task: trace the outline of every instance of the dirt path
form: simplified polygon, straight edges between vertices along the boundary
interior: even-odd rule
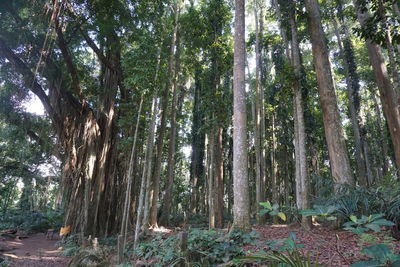
[[[63,267],[68,265],[68,258],[61,256],[59,251],[56,246],[57,240],[48,240],[42,232],[37,234],[31,235],[27,238],[20,240],[12,240],[0,241],[0,245],[10,248],[11,250],[0,252],[0,255],[4,256],[9,262],[11,262],[10,266],[21,267],[29,266],[52,267]]]

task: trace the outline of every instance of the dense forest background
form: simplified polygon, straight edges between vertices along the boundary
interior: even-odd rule
[[[153,0],[2,0],[0,4],[0,211],[4,228],[27,217],[39,220],[43,228],[59,225],[70,226],[73,233],[103,237],[134,231],[136,244],[142,234],[162,226],[206,225],[210,228],[222,228],[233,222],[233,228],[246,229],[252,223],[263,224],[269,219],[262,210],[271,203],[277,204],[286,215],[272,218],[276,221],[299,222],[306,229],[311,227],[311,218],[297,213],[315,206],[342,202],[344,216],[380,213],[379,207],[393,208],[382,212],[398,226],[400,219],[399,181],[400,153],[400,78],[399,71],[400,49],[400,13],[398,0],[270,0],[236,0]],[[44,115],[29,112],[36,100],[44,107]],[[376,202],[364,203],[361,195]],[[339,196],[356,197],[343,200]]]

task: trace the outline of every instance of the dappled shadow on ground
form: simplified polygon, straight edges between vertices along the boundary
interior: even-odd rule
[[[10,240],[0,241],[1,245],[8,248],[7,250],[2,253],[2,256],[6,258],[10,263],[11,261],[11,266],[45,266],[60,267],[68,265],[68,259],[64,257],[60,256],[60,251],[57,249],[56,244],[58,240],[52,240],[46,239],[45,235],[41,233],[37,234],[28,236],[30,237],[19,240]]]

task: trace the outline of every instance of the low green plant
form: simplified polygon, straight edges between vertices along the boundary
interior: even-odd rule
[[[11,263],[6,259],[0,257],[0,267],[7,267],[11,266]]]
[[[191,266],[211,266],[219,264],[225,264],[229,262],[234,258],[245,255],[242,247],[248,245],[254,245],[259,235],[254,232],[246,233],[238,231],[226,234],[221,231],[213,230],[207,230],[193,229],[188,232],[188,245],[186,251],[180,251],[178,244],[178,240],[176,236],[171,236],[167,237],[163,235],[157,236],[150,241],[140,243],[134,254],[140,259],[147,260],[156,260],[153,266],[172,266],[176,265]]]
[[[103,238],[99,240],[99,244],[103,246],[114,247],[118,246],[117,245],[117,243],[118,237],[116,236],[113,236],[109,237]]]
[[[56,210],[51,210],[44,212],[38,212],[26,211],[18,209],[13,209],[0,216],[0,230],[3,229],[17,228],[25,231],[29,233],[41,232],[45,232],[49,229],[57,229],[62,225],[63,221],[63,212]]]
[[[306,255],[299,250],[305,245],[296,243],[297,239],[296,234],[290,231],[289,238],[280,240],[268,241],[267,243],[271,249],[267,252],[263,252],[256,254],[239,258],[237,262],[246,263],[251,263],[255,261],[261,263],[265,263],[272,267],[283,267],[281,266],[290,267],[315,267],[319,266],[318,262],[318,258],[312,260],[309,253]]]
[[[368,245],[377,244],[379,241],[378,237],[375,235],[373,234],[363,233],[359,235],[361,243],[361,246]]]
[[[337,209],[335,206],[329,205],[315,205],[314,204],[313,209],[300,210],[300,214],[307,217],[308,216],[316,216],[323,220],[324,221],[333,221],[337,219],[336,215],[335,217],[335,211],[336,213]]]
[[[270,248],[270,250],[275,251],[281,252],[286,251],[291,251],[305,247],[303,246],[305,245],[297,243],[297,237],[295,233],[291,232],[289,232],[289,237],[285,239],[276,240],[268,241],[266,243]]]
[[[260,205],[264,208],[260,210],[259,213],[261,215],[269,214],[271,216],[278,216],[281,220],[286,221],[286,217],[285,213],[281,212],[279,209],[279,204],[276,203],[272,205],[269,201],[265,202],[260,202],[259,205]]]
[[[351,232],[355,234],[362,234],[368,231],[372,230],[375,232],[380,232],[382,226],[392,226],[395,224],[394,223],[383,218],[385,214],[373,214],[369,216],[362,215],[360,219],[355,216],[350,216],[350,221],[343,224],[344,229]]]
[[[371,246],[365,248],[360,252],[371,258],[371,260],[367,261],[363,261],[357,262],[351,265],[350,267],[370,267],[389,266],[393,267],[400,266],[400,255],[396,254],[394,254],[390,248],[385,244],[378,244]]]
[[[79,243],[79,236],[77,235],[70,235],[64,240],[62,240],[58,242],[58,245],[63,248],[62,253],[63,255],[69,257],[74,256],[79,253],[80,249],[81,251],[81,246]]]
[[[85,248],[80,250],[75,256],[74,255],[68,265],[69,267],[82,266],[96,266],[101,267],[112,266],[112,261],[111,259],[112,253],[108,248],[99,246],[101,247],[96,248],[92,247]]]
[[[285,253],[281,252],[274,251],[267,255],[253,256],[247,256],[242,258],[242,260],[251,261],[258,261],[262,263],[266,263],[272,267],[283,267],[281,266],[290,267],[317,267],[319,266],[317,258],[314,263],[309,255],[305,256],[298,249],[293,251],[289,251]]]

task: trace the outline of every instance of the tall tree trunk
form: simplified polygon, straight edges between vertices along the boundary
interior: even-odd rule
[[[271,178],[272,202],[276,205],[279,201],[279,190],[280,190],[278,182],[278,166],[276,154],[277,152],[277,144],[275,119],[276,115],[276,111],[273,111],[272,115],[271,116],[271,122],[272,130],[271,128],[272,137],[272,141],[270,154],[271,158]]]
[[[171,209],[172,201],[172,194],[174,175],[175,169],[176,149],[177,127],[178,96],[178,80],[177,73],[179,70],[179,43],[177,46],[176,61],[175,76],[173,84],[173,97],[171,105],[171,122],[169,144],[168,156],[167,171],[167,175],[165,191],[164,199],[163,200],[162,211],[160,219],[160,224],[164,226],[168,226]]]
[[[204,178],[204,150],[205,136],[204,132],[202,128],[203,122],[203,113],[201,107],[201,91],[200,70],[196,70],[195,75],[194,101],[193,112],[193,121],[191,133],[192,137],[192,151],[191,155],[190,176],[190,182],[192,191],[190,209],[193,214],[195,214],[198,212],[199,198],[199,187],[200,183]]]
[[[142,172],[139,197],[137,209],[136,220],[134,240],[134,246],[133,244],[134,249],[136,249],[138,244],[138,241],[140,237],[146,229],[147,226],[142,224],[143,217],[144,211],[146,190],[147,188],[148,171],[149,164],[150,166],[152,165],[148,163],[152,157],[151,152],[153,139],[152,141],[150,134],[149,135],[146,142],[146,148],[145,152]],[[151,125],[150,128],[152,127]]]
[[[297,124],[295,128],[296,133],[295,134],[295,149],[297,149],[296,155],[299,159],[296,159],[296,189],[301,192],[296,193],[297,198],[296,200],[298,209],[307,209],[310,207],[309,202],[310,187],[307,160],[306,139],[303,102],[301,86],[301,67],[300,50],[297,32],[297,24],[295,16],[294,5],[292,0],[292,10],[290,13],[290,21],[292,40],[292,65],[294,69],[294,74],[295,76],[293,84],[294,96],[294,104],[295,108],[294,112],[295,116],[295,124]],[[311,226],[311,218],[309,217],[302,216],[302,226],[308,230]]]
[[[333,19],[333,24],[339,48],[339,52],[341,57],[346,75],[346,82],[348,97],[348,108],[353,131],[355,147],[355,154],[357,166],[357,173],[358,181],[361,186],[366,186],[368,180],[366,168],[366,158],[363,152],[363,142],[360,129],[359,116],[359,108],[360,104],[359,91],[360,87],[357,72],[357,68],[354,56],[353,48],[347,32],[346,25],[342,25],[345,32],[344,48],[343,45],[336,19]]]
[[[387,151],[389,150],[388,145],[386,141],[386,137],[384,127],[385,129],[384,123],[383,123],[381,118],[382,118],[381,110],[374,92],[371,92],[372,98],[374,104],[377,121],[376,119],[376,125],[378,130],[379,136],[379,147],[382,149],[378,156],[380,157],[380,163],[378,169],[382,168],[382,171],[380,177],[381,178],[387,174],[389,166],[388,157],[389,152]]]
[[[249,207],[250,209],[249,196],[248,171],[247,166],[248,161],[247,154],[247,147],[248,147],[246,130],[247,126],[247,120],[245,82],[245,9],[244,0],[235,0],[235,25],[234,48],[234,80],[233,89],[234,93],[233,124],[233,168],[234,190],[234,220],[232,230],[240,229],[247,230],[250,225]]]
[[[398,66],[396,59],[394,48],[392,43],[392,39],[390,26],[387,20],[386,15],[384,3],[382,0],[378,0],[378,11],[380,15],[381,19],[381,23],[385,33],[385,41],[388,53],[389,63],[390,70],[393,82],[393,87],[395,91],[398,95],[397,95],[400,99],[400,76],[397,68]]]
[[[223,150],[224,152],[223,145],[223,128],[219,127],[216,134],[215,139],[215,144],[214,149],[215,147],[214,157],[215,161],[214,168],[214,182],[215,180],[214,188],[214,192],[215,200],[214,204],[215,220],[215,228],[223,228],[224,202],[224,177]]]
[[[263,107],[263,91],[261,83],[261,58],[260,37],[262,37],[262,24],[263,16],[262,7],[260,14],[260,19],[258,13],[259,8],[256,0],[254,0],[254,14],[255,18],[256,38],[255,50],[256,52],[256,80],[255,105],[254,128],[254,141],[256,160],[256,200],[257,220],[258,224],[264,223],[265,216],[260,216],[258,213],[260,207],[259,203],[264,201],[264,187],[263,183],[265,179],[264,176],[265,166],[264,168],[265,163],[264,152],[263,148],[264,132],[262,128],[264,119],[264,112],[262,111]]]
[[[214,173],[215,165],[214,155],[215,149],[214,150],[215,142],[215,135],[213,129],[211,129],[209,134],[207,136],[207,141],[208,139],[207,146],[207,174],[208,196],[208,203],[209,225],[209,229],[214,229],[215,227],[215,213],[216,215],[215,208],[215,186],[214,181],[215,171]]]
[[[375,43],[368,39],[366,40],[366,44],[377,84],[379,89],[381,100],[386,117],[391,138],[393,145],[397,169],[400,168],[400,112],[398,107],[400,102],[394,90],[387,72],[387,69],[381,52],[381,48]],[[361,9],[357,1],[353,0],[353,3],[357,10],[357,16],[358,20],[363,27],[369,16],[367,12]]]
[[[65,162],[62,172],[62,192],[66,210],[65,225],[71,226],[71,232],[80,232],[84,235],[90,235],[103,236],[109,233],[118,231],[122,215],[117,207],[119,196],[113,193],[113,185],[121,182],[116,175],[116,154],[117,144],[115,119],[116,115],[115,100],[119,82],[121,78],[119,41],[116,35],[111,33],[106,36],[107,55],[103,57],[109,64],[103,77],[103,98],[99,101],[101,108],[95,111],[87,105],[85,100],[80,97],[78,92],[72,92],[69,88],[69,81],[61,78],[62,72],[49,56],[43,64],[45,65],[42,74],[48,82],[47,88],[43,88],[40,82],[36,78],[37,73],[32,73],[29,66],[9,48],[4,40],[0,38],[0,56],[7,59],[17,72],[23,76],[23,84],[38,96],[52,121],[53,126],[65,153]],[[59,40],[60,49],[67,64],[73,63],[69,60],[69,50],[62,46],[67,44]],[[78,82],[72,68],[75,66],[69,66],[68,70],[74,83]],[[75,84],[75,88],[79,88],[79,84]],[[57,38],[61,38],[59,33]],[[113,47],[109,46],[113,42]]]
[[[151,189],[152,167],[153,160],[154,142],[157,114],[157,97],[158,96],[154,95],[152,100],[151,117],[149,128],[147,144],[148,154],[148,158],[144,164],[147,165],[146,170],[147,171],[146,176],[145,193],[144,202],[143,221],[142,223],[144,231],[147,231],[149,225],[150,215],[150,210],[152,197],[151,194],[153,193]]]
[[[325,36],[322,26],[319,5],[316,0],[305,0],[305,4],[309,19],[309,30],[311,38],[314,62],[319,90],[326,139],[328,148],[331,170],[333,178],[336,184],[354,184],[346,147],[335,93],[334,88]]]
[[[123,237],[123,243],[122,247],[125,248],[127,231],[130,211],[130,203],[129,203],[131,199],[132,185],[134,175],[133,172],[134,167],[136,150],[136,146],[138,134],[140,118],[142,109],[143,101],[143,94],[140,101],[140,103],[139,108],[137,113],[138,113],[135,129],[133,142],[130,156],[128,169],[127,172],[127,183],[125,195],[124,208],[120,235],[124,236]]]
[[[162,157],[164,138],[166,127],[166,118],[168,110],[168,102],[169,92],[173,86],[175,74],[174,64],[175,62],[175,52],[178,30],[179,25],[178,23],[180,11],[179,0],[175,0],[174,9],[175,12],[174,25],[171,42],[169,59],[168,68],[168,81],[166,85],[162,96],[161,105],[161,114],[160,125],[157,140],[156,156],[154,169],[153,176],[153,195],[149,221],[150,227],[158,227],[157,220],[158,204],[159,200],[160,180]]]

